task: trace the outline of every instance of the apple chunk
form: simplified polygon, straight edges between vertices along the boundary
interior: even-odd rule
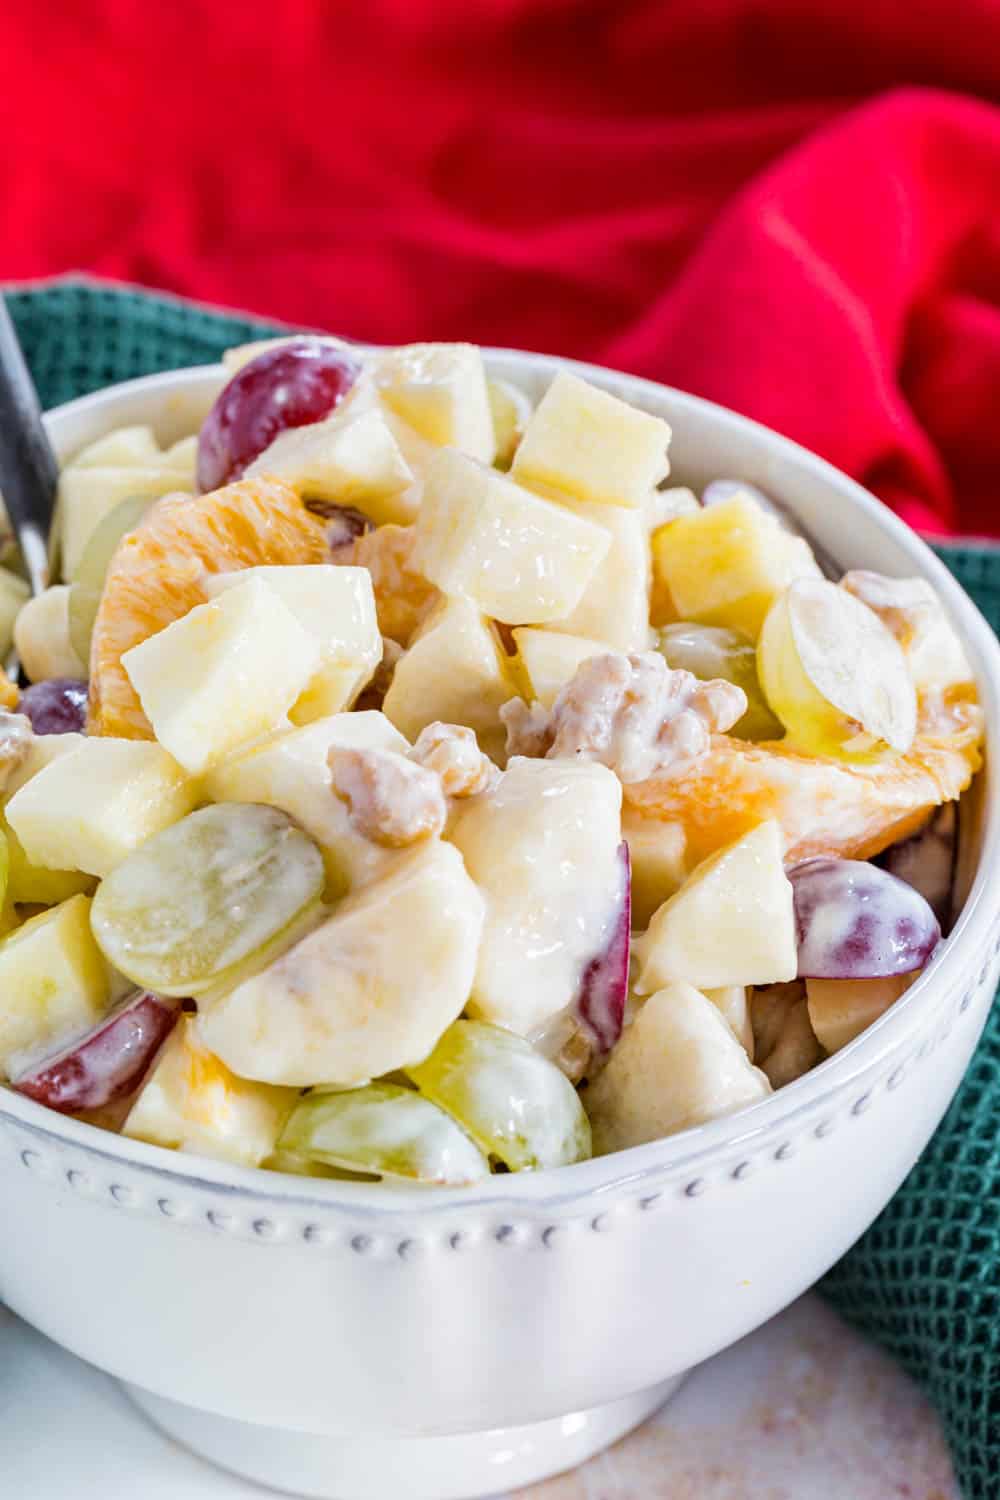
[[[21,1071],[11,1080],[14,1090],[64,1114],[102,1109],[126,1097],[138,1087],[179,1016],[179,1002],[141,992],[130,995],[94,1028],[54,1054],[49,1054]]]
[[[290,710],[291,722],[301,724],[348,709],[370,679],[382,656],[382,641],[378,627],[371,575],[364,567],[313,565],[305,566],[264,566],[212,576],[205,581],[209,599],[256,577],[274,591],[320,648],[321,661],[318,669]]]
[[[73,869],[103,877],[150,836],[178,821],[193,809],[197,800],[197,785],[162,747],[154,742],[97,737],[84,739],[69,753],[54,758],[16,792],[6,807],[6,817],[31,864],[52,870]]]
[[[576,1003],[587,967],[608,948],[618,928],[623,899],[622,861],[619,853],[621,786],[612,772],[597,764],[523,759],[514,758],[494,789],[469,800],[457,815],[449,836],[464,856],[466,867],[486,897],[487,917],[468,1011],[474,1016],[528,1037]]]
[[[272,1155],[282,1128],[297,1100],[295,1090],[270,1087],[235,1077],[200,1041],[194,1017],[183,1017],[170,1036],[121,1129],[123,1135],[157,1145],[255,1167]]]
[[[276,593],[257,577],[224,592],[215,600],[199,606],[122,655],[122,663],[161,744],[190,772],[198,775],[238,745],[268,733],[287,723],[286,714],[321,665],[321,647]]]
[[[797,950],[792,886],[784,873],[782,836],[777,821],[769,820],[700,863],[677,893],[659,908],[636,948],[641,967],[636,987],[638,994],[650,994],[671,980],[682,980],[697,987],[717,989],[729,985],[766,984],[793,979],[797,972]]]
[[[515,455],[512,469],[515,479],[528,485],[554,486],[577,500],[635,508],[642,507],[648,494],[668,473],[667,451],[672,433],[667,422],[640,410],[564,371],[556,376],[528,424]]]
[[[475,600],[483,613],[511,625],[527,623],[537,624],[565,619],[575,608],[612,543],[608,529],[573,514],[568,508],[544,499],[453,449],[442,449],[427,470],[422,508],[415,524],[414,566],[447,595],[464,595]]]
[[[473,344],[425,343],[399,347],[377,356],[373,363],[374,384],[383,402],[425,439],[434,444],[457,449],[486,464],[493,462],[497,445],[481,350]]]
[[[570,681],[581,664],[594,656],[606,653],[607,645],[601,641],[545,628],[517,627],[512,633],[518,654],[518,664],[526,680],[527,697],[550,709],[560,691]]]
[[[413,485],[413,475],[383,415],[378,410],[364,410],[351,401],[328,419],[283,431],[247,469],[247,477],[263,475],[278,477],[305,497],[358,507],[378,525],[390,522],[406,524],[414,518],[415,506],[406,498]]]
[[[456,850],[435,840],[401,856],[390,874],[348,897],[330,919],[270,966],[203,1009],[198,1021],[203,1042],[241,1076],[275,1084],[353,1086],[422,1060],[463,1009],[472,983],[483,921],[483,900],[467,874]]]
[[[0,1074],[7,1074],[17,1055],[52,1045],[90,1027],[100,1016],[109,998],[109,971],[89,928],[90,900],[78,894],[49,911],[41,913],[14,930],[0,944]]]
[[[562,502],[573,514],[591,523],[600,525],[611,535],[610,547],[575,608],[563,619],[550,625],[549,629],[601,640],[609,648],[627,653],[647,650],[650,638],[651,551],[647,524],[642,510],[625,510],[619,506],[590,504],[566,498]]]
[[[749,1106],[765,1098],[771,1091],[767,1077],[750,1063],[746,1052],[717,1008],[698,990],[684,982],[671,982],[645,1001],[599,1077],[587,1088],[586,1101],[597,1153],[604,1154],[648,1142]]]
[[[809,1018],[815,1037],[830,1055],[844,1047],[884,1013],[918,977],[917,973],[911,973],[859,980],[806,979],[806,988]]]

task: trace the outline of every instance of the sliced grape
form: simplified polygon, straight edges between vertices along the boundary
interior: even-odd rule
[[[180,1002],[141,992],[132,995],[80,1039],[26,1068],[12,1079],[11,1088],[55,1110],[70,1113],[102,1109],[130,1095],[142,1081],[180,1013]]]
[[[423,1095],[455,1117],[485,1154],[499,1158],[513,1171],[541,1169],[587,1159],[591,1153],[590,1125],[576,1090],[559,1069],[521,1037],[484,1022],[461,1019],[448,1028],[427,1060],[406,1070]]]
[[[747,696],[748,710],[731,730],[733,736],[746,740],[773,740],[783,737],[784,727],[769,708],[758,679],[756,647],[749,637],[734,629],[690,623],[665,625],[655,633],[656,648],[671,668],[687,670],[702,681],[722,679],[741,687]]]
[[[35,735],[54,735],[83,732],[86,724],[88,689],[86,681],[70,678],[50,678],[30,686],[21,693],[18,703],[18,711],[28,717]]]
[[[940,926],[924,896],[887,871],[867,862],[819,856],[802,862],[787,871],[793,890],[798,949],[798,973],[800,978],[865,979],[908,973],[924,967],[940,939]]]
[[[293,1111],[278,1142],[278,1152],[356,1172],[441,1185],[463,1185],[479,1182],[489,1175],[489,1163],[474,1143],[446,1112],[411,1089],[380,1081],[358,1089],[328,1093],[313,1092],[301,1100]]]
[[[279,434],[290,428],[318,422],[330,414],[356,382],[361,364],[344,349],[317,338],[305,337],[267,348],[241,368],[220,392],[199,433],[197,476],[202,493],[236,480]]]
[[[89,537],[70,583],[68,610],[70,640],[81,662],[89,663],[91,638],[109,564],[123,536],[134,530],[153,501],[149,496],[124,499],[99,522]]]
[[[916,726],[916,692],[900,646],[876,614],[852,595],[829,581],[802,577],[774,602],[765,620],[758,644],[758,672],[767,701],[797,744],[810,753],[850,756],[890,748],[903,752],[911,748]]]
[[[246,963],[258,955],[277,956],[275,946],[285,936],[299,936],[303,918],[319,904],[324,878],[322,857],[316,845],[282,811],[254,804],[220,804],[198,810],[148,840],[105,878],[95,897],[91,920],[96,939],[112,965],[144,988],[174,997],[198,994],[243,971]]]

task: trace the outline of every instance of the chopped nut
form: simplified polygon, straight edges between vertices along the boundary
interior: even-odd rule
[[[721,679],[703,683],[684,670],[670,670],[659,653],[648,652],[627,656],[611,653],[587,659],[560,693],[547,719],[537,706],[507,704],[501,712],[508,734],[508,752],[553,758],[581,758],[606,764],[625,783],[640,782],[679,762],[694,759],[708,750],[712,734],[729,729],[746,712],[747,700],[743,690]]]
[[[28,754],[33,737],[31,721],[24,715],[0,710],[0,789],[5,784],[7,779],[17,767],[21,765]]]
[[[334,793],[349,806],[352,823],[362,835],[384,847],[405,847],[423,838],[439,835],[445,826],[447,807],[439,776],[394,751],[375,749],[356,749],[333,747],[328,756]]]
[[[434,722],[421,731],[410,753],[410,759],[438,775],[444,795],[455,798],[468,798],[491,788],[499,778],[499,771],[487,755],[480,750],[474,731],[465,726]]]

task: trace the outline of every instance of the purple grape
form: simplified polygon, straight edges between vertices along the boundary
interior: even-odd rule
[[[262,352],[237,372],[220,393],[202,425],[198,445],[197,480],[202,493],[235,480],[284,430],[320,421],[333,410],[353,386],[360,372],[360,363],[341,348],[317,338],[304,337]]]
[[[885,870],[866,862],[819,856],[800,863],[787,872],[793,888],[798,948],[798,974],[800,978],[837,979],[869,979],[909,973],[924,966],[941,938],[940,927],[932,909],[921,894]]]
[[[11,1088],[61,1113],[76,1113],[101,1109],[132,1093],[146,1075],[160,1047],[175,1024],[182,1003],[149,993],[131,995],[87,1034],[50,1056],[27,1068],[12,1080]]]
[[[28,717],[35,733],[41,735],[50,735],[85,731],[89,685],[84,681],[68,678],[52,678],[32,685],[22,692],[17,705],[18,711]]]
[[[577,999],[577,1008],[580,1017],[593,1037],[595,1050],[602,1053],[610,1051],[621,1034],[628,988],[631,916],[631,880],[630,857],[627,843],[621,842],[618,852],[622,879],[622,898],[607,945],[589,963],[583,974]]]

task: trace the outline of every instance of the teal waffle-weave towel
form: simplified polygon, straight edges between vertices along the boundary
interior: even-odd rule
[[[823,1281],[820,1290],[845,1317],[897,1356],[935,1402],[946,1428],[965,1500],[994,1500],[1000,1491],[1000,1010],[995,1007],[962,1087],[936,1135],[892,1202],[860,1241]],[[9,306],[46,408],[114,382],[173,367],[214,361],[228,346],[277,332],[275,325],[132,290],[68,281],[8,293]],[[946,545],[936,549],[996,630],[1000,628],[1000,545]]]

